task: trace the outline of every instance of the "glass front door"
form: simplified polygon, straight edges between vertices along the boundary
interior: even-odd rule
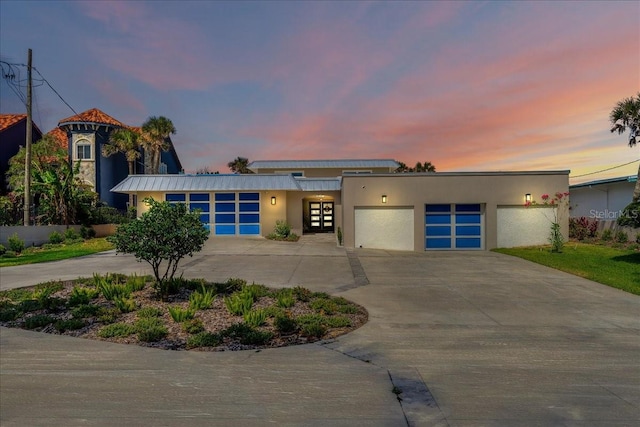
[[[334,230],[334,202],[314,201],[309,203],[310,225],[310,232],[329,232]]]

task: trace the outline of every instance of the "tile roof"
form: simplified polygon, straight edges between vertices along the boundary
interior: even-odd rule
[[[175,192],[182,191],[186,192],[195,191],[249,191],[272,190],[285,190],[302,191],[301,185],[291,175],[269,174],[252,174],[224,175],[220,174],[206,175],[179,175],[131,175],[111,189],[112,192],[123,193],[133,193],[141,191]]]
[[[65,149],[65,151],[68,147],[68,138],[66,132],[60,128],[55,128],[50,131],[46,134],[50,135],[55,138],[56,141],[58,141],[60,147]]]
[[[64,119],[59,122],[58,127],[66,123],[74,123],[79,122],[94,123],[103,124],[121,127],[128,127],[128,126],[108,115],[97,108],[94,108],[78,114]]]
[[[388,168],[391,170],[397,169],[399,165],[395,160],[389,159],[338,159],[334,160],[258,160],[251,162],[247,167],[252,170],[259,169],[301,169],[324,168]]]
[[[3,131],[8,128],[21,121],[26,119],[27,115],[25,114],[0,114],[0,131]]]

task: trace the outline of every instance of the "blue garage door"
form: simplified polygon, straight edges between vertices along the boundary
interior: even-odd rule
[[[165,200],[171,203],[186,203],[188,202],[189,210],[193,211],[200,210],[200,220],[208,231],[210,228],[210,195],[207,193],[165,193]]]
[[[426,204],[425,209],[425,250],[470,250],[483,248],[483,216],[481,204]]]
[[[259,193],[248,193],[215,193],[214,198],[215,202],[214,229],[216,235],[260,235],[260,200]]]

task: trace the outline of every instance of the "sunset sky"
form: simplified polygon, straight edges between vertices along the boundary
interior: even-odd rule
[[[431,2],[212,2],[0,1],[0,59],[5,62],[26,64],[28,47],[33,49],[33,65],[76,112],[97,108],[126,124],[140,126],[151,114],[170,117],[178,132],[171,138],[187,172],[203,167],[228,173],[226,163],[240,155],[251,160],[292,159],[392,158],[411,165],[429,160],[441,171],[571,169],[572,183],[638,173],[638,163],[592,175],[583,175],[640,159],[640,148],[628,148],[626,135],[610,134],[609,113],[617,101],[640,92],[640,2],[567,1]],[[59,120],[74,114],[48,86],[34,88],[34,121],[45,132],[53,129]],[[0,88],[0,113],[24,113],[24,105],[3,79]],[[15,67],[20,79],[26,79],[26,67]]]

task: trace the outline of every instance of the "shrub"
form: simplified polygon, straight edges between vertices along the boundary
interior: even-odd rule
[[[219,334],[208,332],[201,332],[197,334],[192,336],[187,339],[187,348],[212,347],[216,347],[222,343],[222,338]]]
[[[247,284],[246,280],[238,278],[229,278],[226,282],[222,283],[215,283],[217,293],[226,294],[230,294],[242,290]]]
[[[67,228],[64,233],[64,239],[67,241],[76,241],[81,238],[80,234],[73,228]]]
[[[267,318],[267,314],[264,309],[254,309],[256,310],[251,310],[245,313],[244,313],[243,317],[246,324],[252,327],[258,327],[264,324]]]
[[[130,288],[126,285],[118,283],[120,280],[125,281],[121,277],[113,275],[103,277],[98,274],[94,274],[94,283],[96,287],[106,300],[113,300],[122,297],[129,298],[132,292]]]
[[[574,238],[578,240],[583,240],[586,238],[592,238],[597,235],[598,223],[596,219],[590,220],[584,216],[579,218],[569,218],[569,237]]]
[[[235,315],[242,315],[247,312],[251,309],[253,303],[253,299],[251,294],[242,292],[237,292],[229,296],[224,298],[224,303],[226,307],[230,314]]]
[[[143,342],[156,342],[166,337],[168,333],[168,329],[164,326],[154,326],[156,327],[151,327],[138,331],[138,339]]]
[[[190,334],[196,334],[200,333],[204,331],[204,326],[202,320],[197,318],[193,318],[195,319],[190,319],[185,321],[182,323],[182,327],[184,331]]]
[[[295,298],[293,294],[293,289],[280,289],[276,295],[276,306],[283,308],[289,308],[295,305]]]
[[[0,256],[5,254],[6,253],[6,249],[4,245],[0,244]]]
[[[101,328],[98,332],[98,336],[102,338],[124,337],[132,335],[136,332],[136,328],[132,325],[124,323],[114,323]]]
[[[15,320],[21,313],[20,311],[12,306],[6,306],[1,308],[0,309],[0,321],[2,322],[6,322]]]
[[[607,242],[612,240],[613,236],[612,230],[610,229],[605,229],[604,231],[603,229],[601,236],[601,240]]]
[[[40,303],[36,300],[28,299],[24,299],[26,300],[22,300],[18,306],[19,310],[26,313],[40,310],[42,308]]]
[[[99,290],[85,287],[74,286],[69,296],[68,305],[72,307],[80,305],[87,304],[93,299],[99,295]]]
[[[120,316],[120,311],[116,308],[109,308],[101,307],[98,318],[100,322],[108,324],[116,322]]]
[[[137,274],[127,276],[126,286],[130,292],[135,292],[143,290],[146,285],[147,276],[137,276]]]
[[[15,258],[17,257],[17,253],[16,252],[11,250],[6,250],[2,255],[3,258]]]
[[[57,231],[53,231],[49,236],[49,243],[54,244],[59,244],[63,242],[64,240],[64,238],[62,234]]]
[[[88,240],[93,238],[96,236],[96,232],[94,228],[85,226],[83,225],[80,230],[80,236],[84,239]]]
[[[168,202],[158,202],[150,198],[144,200],[151,207],[139,219],[119,226],[115,234],[107,239],[115,245],[117,252],[133,254],[139,261],[143,260],[148,263],[152,268],[161,298],[165,300],[168,296],[164,291],[163,283],[173,278],[181,259],[201,250],[207,238],[209,233],[200,220],[200,214],[196,211],[190,212],[185,204],[172,204]],[[162,264],[164,271],[160,270]]]
[[[309,304],[310,308],[311,308],[317,312],[326,314],[330,315],[336,312],[338,308],[337,304],[330,299],[316,299]]]
[[[287,238],[291,233],[291,228],[289,224],[284,220],[277,220],[274,228],[274,232],[278,237]]]
[[[280,315],[275,317],[274,322],[274,326],[279,333],[283,334],[287,334],[294,333],[298,329],[298,325],[295,319],[291,318],[290,316],[284,315]]]
[[[255,328],[243,323],[239,323],[231,326],[221,333],[223,336],[227,336],[233,339],[237,339],[241,344],[248,345],[262,345],[269,341],[273,336],[270,332],[257,330]]]
[[[245,286],[242,290],[244,292],[249,293],[252,297],[254,301],[257,301],[258,299],[267,295],[271,292],[269,290],[266,286],[253,283],[255,284]]]
[[[337,309],[336,311],[343,314],[357,314],[359,311],[358,307],[352,304],[348,304],[350,305],[338,305]]]
[[[347,317],[341,316],[338,316],[334,317],[330,317],[326,318],[324,322],[328,327],[333,328],[339,328],[350,327],[351,325],[351,320]]]
[[[113,302],[116,308],[122,313],[128,313],[136,310],[137,306],[135,300],[129,297],[119,296],[115,298],[114,297]]]
[[[46,315],[35,315],[25,319],[25,329],[33,329],[46,326],[54,322],[56,320],[50,316]]]
[[[315,338],[320,339],[326,332],[326,328],[322,322],[313,322],[304,324],[301,328],[301,334],[309,338]]]
[[[9,237],[7,241],[9,249],[17,254],[19,254],[24,250],[25,246],[24,240],[20,239],[17,233],[14,233]]]
[[[201,310],[210,308],[215,298],[214,289],[212,288],[206,289],[203,284],[201,291],[194,291],[189,297],[189,307],[195,310]]]
[[[187,308],[187,309],[177,306],[169,306],[168,309],[170,315],[175,322],[180,323],[190,319],[193,319],[195,314],[195,309]]]
[[[86,324],[80,319],[73,318],[75,319],[59,320],[54,325],[55,329],[61,333],[70,330],[75,330],[83,328]]]
[[[624,208],[622,212],[617,221],[618,225],[632,227],[636,228],[640,228],[640,199],[639,201],[633,202]]]
[[[312,292],[308,289],[300,286],[297,286],[293,288],[293,293],[298,301],[305,302],[311,301],[310,300],[312,296]]]
[[[143,318],[137,320],[135,324],[135,328],[138,334],[138,339],[143,342],[155,342],[160,340],[164,338],[168,333],[167,329],[162,322],[161,318]]]
[[[96,316],[100,313],[102,309],[100,306],[89,304],[82,304],[72,309],[71,313],[74,318],[84,318]]]
[[[618,243],[627,243],[629,239],[627,233],[622,230],[620,230],[616,233],[615,237],[615,241]]]
[[[138,318],[147,318],[160,317],[162,314],[162,310],[156,307],[147,306],[149,307],[145,307],[138,309],[137,314]]]

